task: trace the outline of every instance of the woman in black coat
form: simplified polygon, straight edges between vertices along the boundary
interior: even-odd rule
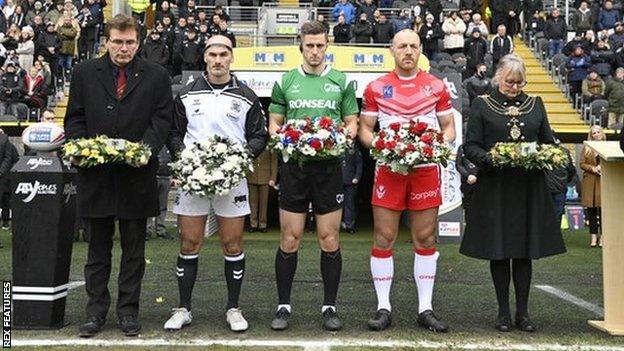
[[[472,206],[467,215],[467,225],[459,252],[470,257],[489,260],[499,308],[496,328],[503,332],[511,330],[511,315],[509,305],[509,285],[512,276],[516,295],[516,313],[515,324],[521,331],[532,332],[537,330],[528,315],[528,301],[532,272],[532,260],[565,252],[565,247],[543,171],[528,171],[516,168],[495,168],[488,152],[497,142],[524,142],[555,143],[541,97],[529,97],[521,91],[526,83],[526,71],[523,61],[516,55],[508,55],[502,58],[493,81],[499,86],[488,95],[476,98],[471,107],[472,113],[468,123],[464,152],[467,158],[479,167],[478,178],[471,201]]]

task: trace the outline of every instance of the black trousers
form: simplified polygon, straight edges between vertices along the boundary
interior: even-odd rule
[[[10,192],[2,192],[0,195],[1,217],[2,222],[4,223],[8,223],[10,219]]]
[[[111,269],[111,260],[113,241],[113,237],[115,230],[115,217],[105,218],[86,218],[85,221],[90,232],[90,237],[87,263],[84,270],[88,300],[86,310],[87,316],[97,316],[105,319],[111,302],[111,298],[108,286]],[[119,219],[119,226],[121,241],[122,254],[118,280],[117,316],[121,317],[130,315],[138,317],[141,284],[145,269],[145,260],[144,256],[146,229],[146,219],[135,219],[131,220]]]

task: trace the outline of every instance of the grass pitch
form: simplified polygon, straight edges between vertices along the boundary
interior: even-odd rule
[[[624,340],[598,332],[587,325],[588,319],[601,319],[596,314],[534,288],[530,298],[530,312],[539,329],[537,333],[529,334],[516,331],[503,334],[493,328],[497,305],[487,262],[460,256],[457,244],[441,244],[434,300],[435,313],[451,326],[449,334],[435,334],[416,327],[417,295],[413,275],[413,253],[407,232],[403,230],[395,248],[395,275],[391,299],[393,306],[393,327],[386,332],[372,332],[366,329],[366,322],[375,312],[376,299],[369,269],[369,256],[372,243],[371,228],[365,228],[353,235],[341,233],[341,246],[343,257],[343,272],[338,299],[338,310],[346,327],[341,332],[330,333],[323,330],[320,311],[323,291],[319,267],[320,254],[315,233],[305,234],[299,254],[299,264],[293,287],[291,328],[284,332],[273,332],[269,325],[276,307],[277,299],[274,277],[274,258],[279,239],[279,232],[245,234],[246,269],[240,305],[251,328],[241,335],[230,332],[225,322],[226,285],[223,275],[223,259],[217,237],[208,238],[200,255],[198,279],[193,294],[193,323],[178,333],[163,331],[163,325],[178,301],[178,289],[174,271],[179,245],[177,240],[153,239],[146,244],[146,258],[148,262],[143,283],[140,320],[144,330],[139,338],[181,341],[192,339],[208,340],[221,339],[244,340],[254,339],[271,340],[371,340],[426,341],[435,343],[518,344],[545,344],[623,346]],[[588,247],[588,233],[580,231],[565,231],[568,253],[534,262],[533,285],[550,285],[596,305],[602,306],[601,250]],[[70,291],[67,299],[66,320],[70,325],[60,330],[46,331],[13,331],[13,340],[75,338],[78,325],[83,321],[86,296],[83,286]],[[126,340],[117,329],[114,308],[120,247],[116,240],[113,258],[114,265],[109,286],[114,298],[105,329],[95,340]],[[70,281],[82,281],[87,245],[84,241],[74,244]],[[11,280],[11,237],[7,231],[1,231],[0,238],[5,247],[0,250],[0,277]],[[137,350],[180,349],[176,347],[136,347]],[[91,348],[71,346],[60,349],[81,350]],[[228,347],[213,347],[218,351]]]

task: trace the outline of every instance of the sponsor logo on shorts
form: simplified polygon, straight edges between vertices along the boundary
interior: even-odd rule
[[[435,275],[420,275],[419,274],[418,279],[425,280],[435,280]]]
[[[241,207],[247,202],[247,196],[245,195],[240,195],[234,197],[233,203],[235,206],[240,208]]]
[[[376,194],[377,198],[381,199],[382,198],[385,196],[386,189],[385,188],[382,184],[381,186],[378,186],[376,190]]]
[[[336,197],[336,201],[339,205],[340,204],[344,201],[344,194],[337,194]]]
[[[437,191],[429,190],[431,191],[427,191],[419,193],[410,193],[410,199],[413,200],[426,200],[430,198],[435,198],[439,195]]]

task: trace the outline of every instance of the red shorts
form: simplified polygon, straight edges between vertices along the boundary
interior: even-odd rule
[[[376,171],[372,197],[372,205],[398,211],[407,209],[414,211],[423,210],[440,206],[442,202],[440,187],[440,175],[438,165],[434,165],[417,168],[407,175],[391,172],[387,167],[383,166],[377,167]]]

